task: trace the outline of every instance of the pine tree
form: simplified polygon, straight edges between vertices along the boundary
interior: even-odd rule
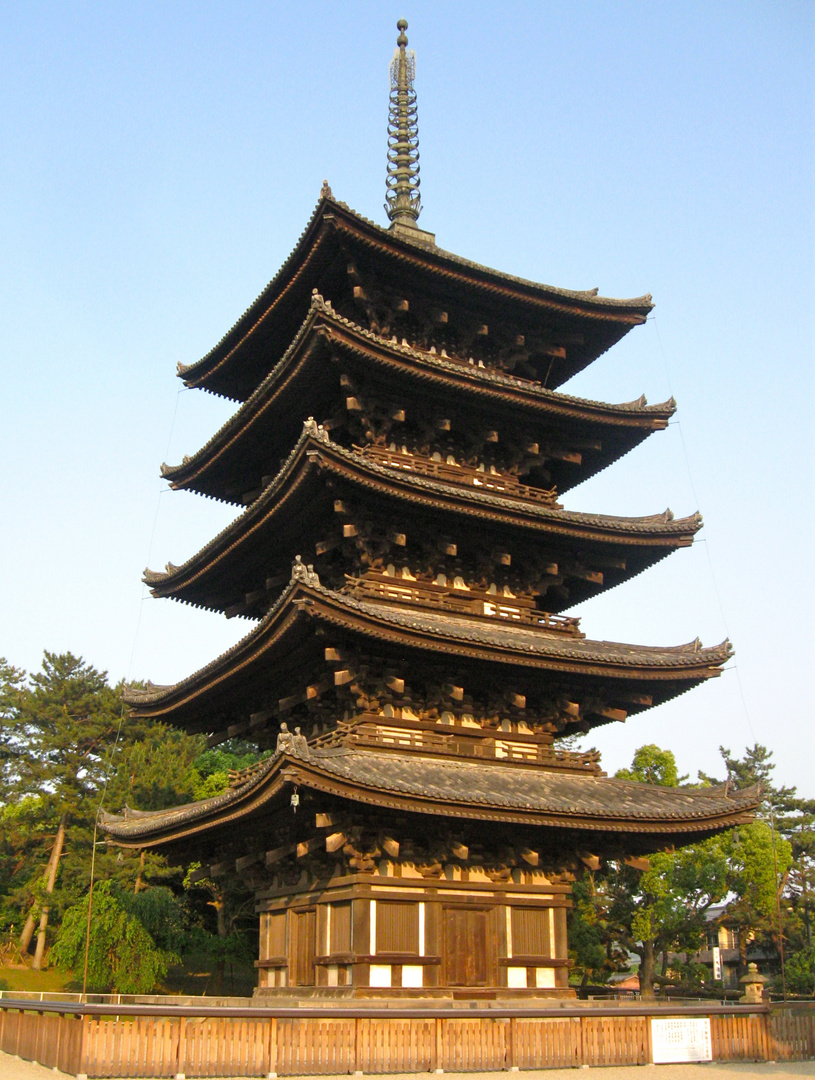
[[[25,753],[17,759],[19,783],[26,791],[39,793],[44,817],[53,828],[53,841],[41,888],[32,891],[30,906],[20,942],[23,952],[28,950],[38,914],[39,926],[33,967],[42,967],[52,900],[67,832],[71,833],[74,850],[86,846],[104,782],[107,758],[117,735],[122,716],[121,695],[107,684],[107,676],[70,653],[55,654],[45,651],[42,671],[31,676],[28,691],[22,696],[17,723],[16,745],[25,745]]]

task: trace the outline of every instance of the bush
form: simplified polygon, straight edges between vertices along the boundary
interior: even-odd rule
[[[815,996],[815,946],[810,946],[790,956],[785,965],[787,989],[793,993],[808,996]]]

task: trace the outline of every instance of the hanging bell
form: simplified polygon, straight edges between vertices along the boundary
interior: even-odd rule
[[[300,802],[300,798],[298,793],[296,790],[292,793],[290,802],[292,809],[295,814]]]

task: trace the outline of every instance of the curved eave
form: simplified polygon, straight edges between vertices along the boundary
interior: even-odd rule
[[[311,636],[316,625],[332,626],[350,636],[429,654],[461,657],[471,661],[495,663],[584,677],[663,683],[662,701],[718,673],[733,651],[728,641],[708,649],[697,642],[666,648],[574,639],[535,628],[510,627],[454,616],[415,611],[395,611],[324,589],[293,581],[269,612],[247,636],[204,668],[173,686],[125,690],[125,700],[137,715],[184,723],[183,717],[195,715],[210,694],[221,700],[232,699],[243,680],[253,678],[253,672],[273,672],[279,659],[293,655],[295,647]]]
[[[561,289],[509,275],[467,260],[442,249],[412,242],[366,219],[333,198],[321,198],[294,250],[270,283],[215,347],[199,361],[190,365],[179,365],[179,374],[187,386],[199,386],[234,398],[236,378],[230,371],[239,354],[290,299],[293,288],[304,283],[321,247],[334,231],[346,242],[357,243],[401,266],[473,292],[476,297],[515,301],[534,309],[560,316],[607,323],[610,332],[593,355],[586,358],[575,370],[589,363],[633,327],[644,322],[653,306],[650,295],[629,299],[617,299],[598,296],[597,290],[580,291]]]
[[[376,370],[411,380],[420,388],[430,387],[440,393],[456,393],[465,403],[480,400],[518,412],[533,423],[549,420],[559,423],[576,423],[588,430],[609,431],[621,444],[592,458],[591,466],[574,469],[574,480],[567,486],[560,484],[560,490],[566,490],[617,460],[655,430],[663,429],[677,408],[673,399],[649,407],[644,398],[623,404],[609,404],[566,395],[508,374],[470,366],[408,346],[395,344],[336,314],[320,297],[313,297],[311,310],[285,354],[242,406],[200,450],[177,466],[162,466],[162,476],[175,488],[186,488],[227,501],[238,501],[227,493],[218,478],[219,468],[227,475],[236,473],[235,461],[258,428],[263,432],[262,442],[270,460],[279,457],[283,439],[290,439],[291,422],[306,420],[306,415],[293,416],[302,399],[301,411],[313,412],[314,388],[320,377],[321,344],[329,343]]]
[[[540,536],[544,532],[559,538],[591,544],[612,544],[658,549],[655,558],[689,544],[703,523],[699,514],[677,520],[668,512],[647,517],[629,518],[557,510],[522,499],[440,481],[375,464],[362,455],[322,441],[304,432],[286,462],[258,499],[201,550],[180,566],[170,566],[166,572],[145,571],[144,580],[157,596],[171,596],[206,605],[203,579],[242,559],[263,531],[273,528],[276,516],[282,513],[292,513],[292,503],[315,470],[405,504],[519,528]]]
[[[709,789],[671,789],[609,778],[557,777],[543,771],[520,776],[517,771],[497,764],[429,761],[416,754],[402,756],[400,769],[394,769],[394,758],[363,751],[342,751],[336,755],[311,753],[308,758],[279,754],[242,787],[204,801],[164,811],[119,818],[109,815],[102,823],[103,830],[121,846],[151,846],[183,840],[201,832],[235,826],[263,813],[272,804],[283,801],[289,787],[296,786],[352,802],[418,814],[501,822],[599,834],[647,833],[656,838],[705,835],[751,820],[761,796],[756,788],[730,792],[725,787]]]

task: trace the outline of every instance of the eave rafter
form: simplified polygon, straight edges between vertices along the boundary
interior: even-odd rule
[[[626,301],[600,297],[596,290],[576,291],[553,288],[492,270],[432,246],[419,245],[376,225],[330,197],[322,197],[294,251],[270,284],[214,349],[195,364],[179,367],[179,374],[188,386],[198,386],[244,401],[263,376],[260,357],[264,347],[280,338],[280,328],[275,335],[275,321],[287,323],[282,332],[284,339],[293,302],[313,287],[324,288],[321,275],[330,262],[344,271],[348,261],[342,246],[373,255],[397,280],[407,272],[426,282],[429,291],[442,289],[470,295],[473,305],[509,304],[533,317],[560,320],[573,329],[586,326],[595,343],[580,347],[580,355],[554,384],[579,370],[611,346],[633,326],[644,322],[652,306],[650,295]],[[327,249],[333,241],[336,250],[330,254]],[[252,371],[251,384],[246,381],[248,371]]]
[[[234,502],[243,501],[245,480],[227,479],[233,474],[246,475],[248,449],[258,457],[256,482],[269,461],[276,460],[296,437],[295,426],[320,407],[327,413],[349,399],[339,380],[342,356],[360,374],[349,378],[370,377],[396,389],[389,392],[425,402],[429,391],[437,399],[440,393],[469,421],[482,412],[487,415],[497,412],[510,430],[522,424],[540,444],[536,454],[573,464],[569,471],[559,470],[559,484],[563,491],[610,464],[651,433],[665,427],[676,408],[673,400],[649,407],[643,398],[619,406],[586,400],[546,390],[535,382],[460,362],[380,337],[344,318],[319,296],[313,296],[311,310],[285,354],[245,403],[199,451],[177,466],[162,466],[162,475],[176,488],[187,488]],[[392,419],[398,415],[398,405],[387,409]],[[589,453],[582,462],[581,450]]]
[[[558,510],[545,501],[515,496],[511,489],[498,492],[390,467],[330,442],[326,432],[310,421],[278,474],[253,504],[183,566],[168,566],[166,573],[145,572],[145,581],[157,596],[169,596],[221,610],[249,601],[234,592],[258,552],[269,549],[263,536],[275,536],[281,566],[316,541],[318,554],[333,548],[333,521],[328,521],[320,500],[342,510],[345,504],[330,492],[333,484],[355,492],[363,502],[385,500],[379,513],[398,523],[400,507],[436,516],[441,512],[447,522],[460,521],[462,530],[473,517],[493,527],[509,526],[517,536],[549,538],[565,548],[577,545],[559,571],[602,588],[608,585],[603,574],[610,572],[609,582],[617,583],[678,548],[689,545],[702,523],[698,515],[676,521],[670,512],[641,518],[619,518]],[[252,592],[269,576],[273,582],[281,570],[266,562],[261,575],[252,570]],[[337,542],[357,536],[363,527],[350,514]],[[281,548],[283,519],[289,528],[285,535],[293,550]],[[305,533],[323,520],[322,536]],[[401,542],[396,528],[390,540],[398,546]],[[220,582],[231,583],[231,597]]]
[[[266,617],[241,642],[195,674],[173,686],[129,690],[125,697],[136,714],[186,725],[190,723],[219,726],[218,715],[245,715],[277,696],[272,686],[296,688],[304,676],[316,684],[314,658],[322,655],[326,630],[367,654],[373,650],[397,657],[407,648],[425,663],[444,656],[469,664],[497,665],[496,673],[525,670],[549,673],[546,677],[596,680],[599,688],[606,682],[619,683],[623,697],[636,691],[643,700],[663,701],[718,673],[732,652],[728,642],[704,649],[698,641],[671,649],[598,642],[555,634],[545,629],[495,625],[444,614],[390,609],[386,606],[359,600],[301,581],[293,581]],[[353,669],[345,680],[334,675],[334,686],[354,680]],[[202,701],[208,702],[206,714],[201,709]]]

